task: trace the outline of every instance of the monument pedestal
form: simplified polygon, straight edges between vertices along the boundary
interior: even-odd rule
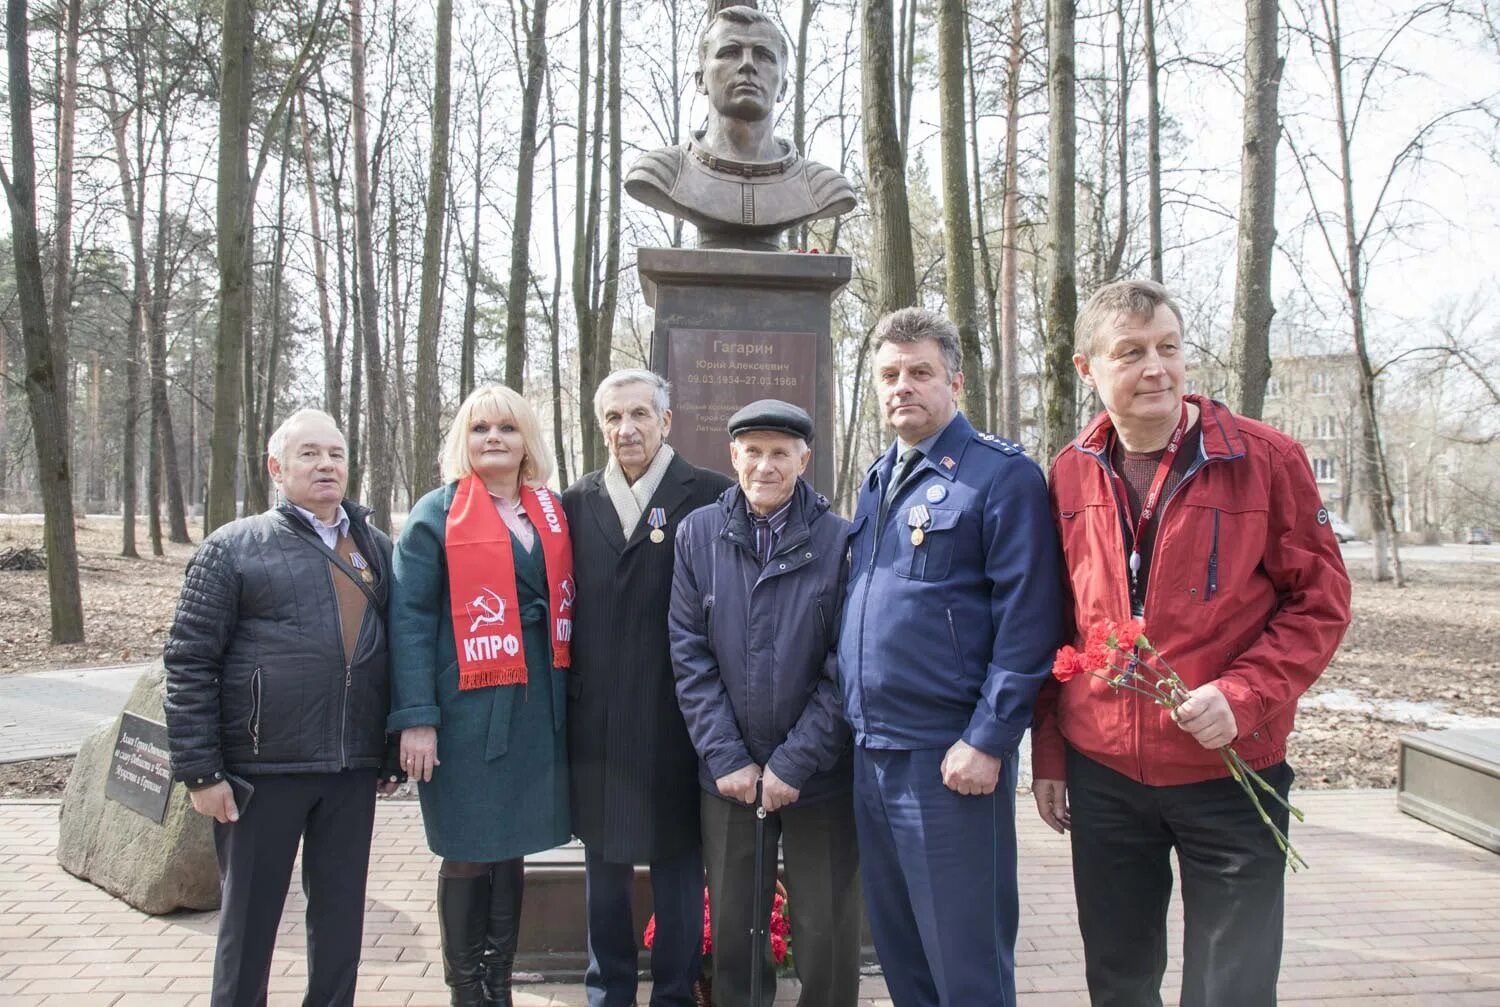
[[[640,248],[638,265],[646,302],[655,310],[650,366],[672,384],[673,420],[670,442],[689,462],[733,476],[729,461],[727,420],[741,407],[759,399],[776,398],[804,408],[814,418],[814,452],[808,475],[813,487],[831,497],[834,483],[834,402],[831,315],[831,299],[850,281],[852,258],[840,255],[695,249]]]
[[[1397,806],[1401,811],[1489,850],[1500,854],[1500,729],[1454,729],[1407,734],[1400,737]]]

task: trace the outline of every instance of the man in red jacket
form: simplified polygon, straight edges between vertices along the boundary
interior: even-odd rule
[[[1097,290],[1077,320],[1074,365],[1106,408],[1054,461],[1050,491],[1071,589],[1073,632],[1079,642],[1099,621],[1144,618],[1147,636],[1190,689],[1176,715],[1090,675],[1046,683],[1037,702],[1033,732],[1034,794],[1041,817],[1058,833],[1071,829],[1075,887],[1093,1005],[1158,1005],[1166,959],[1166,915],[1173,881],[1168,854],[1177,851],[1185,910],[1182,1005],[1248,1007],[1274,1004],[1281,951],[1285,857],[1217,752],[1229,744],[1284,797],[1293,779],[1284,754],[1298,699],[1327,666],[1349,623],[1349,581],[1307,458],[1296,440],[1199,395],[1186,395],[1182,313],[1166,288],[1153,282],[1129,279]],[[1266,809],[1285,832],[1287,812],[1268,799]]]

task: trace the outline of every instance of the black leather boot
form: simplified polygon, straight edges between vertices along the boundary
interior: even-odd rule
[[[491,882],[489,873],[472,877],[455,877],[439,876],[437,905],[445,983],[450,989],[452,1007],[483,1007],[486,1001],[482,980],[491,897]]]
[[[488,929],[483,966],[485,1007],[512,1007],[511,981],[514,962],[518,946],[524,885],[524,861],[520,858],[494,864],[488,916]]]

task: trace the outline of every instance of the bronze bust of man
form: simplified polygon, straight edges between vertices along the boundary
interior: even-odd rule
[[[804,159],[791,143],[773,135],[772,110],[786,92],[789,45],[772,21],[751,3],[723,7],[712,16],[699,47],[698,91],[710,99],[706,129],[694,132],[687,143],[646,153],[630,170],[623,187],[636,200],[690,222],[698,228],[698,247],[778,252],[783,231],[809,220],[836,216],[855,208],[855,197],[848,180],[832,168]]]

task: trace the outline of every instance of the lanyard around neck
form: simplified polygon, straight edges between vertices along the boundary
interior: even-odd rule
[[[1140,545],[1145,531],[1154,514],[1167,478],[1173,467],[1188,427],[1188,407],[1184,401],[1179,420],[1157,466],[1152,482],[1143,501],[1140,515],[1132,530],[1131,550],[1128,563],[1132,593],[1137,590],[1137,580],[1141,564]],[[1111,473],[1120,491],[1120,500],[1125,501],[1129,499],[1124,492],[1123,480],[1118,473]]]

